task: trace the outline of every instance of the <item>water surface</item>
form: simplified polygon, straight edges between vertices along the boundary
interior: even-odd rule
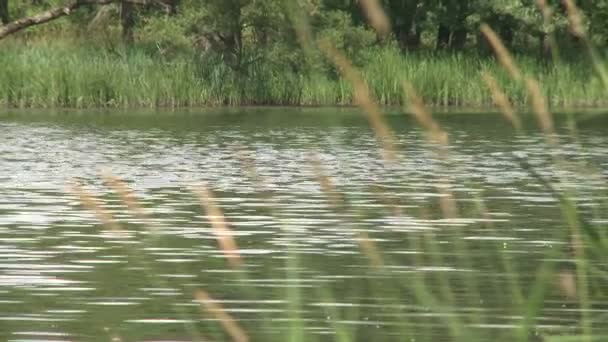
[[[552,149],[534,127],[534,119],[526,118],[527,134],[515,134],[498,113],[443,114],[438,117],[450,136],[449,160],[440,160],[423,132],[404,114],[395,112],[387,117],[398,139],[400,162],[387,167],[365,118],[355,110],[264,108],[178,112],[0,112],[0,341],[107,341],[117,337],[125,341],[194,341],[191,329],[212,340],[228,340],[219,323],[192,299],[195,289],[205,289],[241,322],[253,340],[284,340],[295,323],[302,325],[308,340],[334,340],[335,329],[346,331],[359,340],[450,340],[449,315],[480,336],[508,336],[521,321],[521,313],[513,309],[513,295],[505,293],[514,273],[525,297],[539,267],[553,249],[567,249],[568,237],[556,197],[521,166],[516,157],[524,158],[538,174],[577,197],[582,213],[598,226],[608,223],[600,205],[606,201],[608,169],[608,115],[576,114],[576,136],[568,115],[557,116],[561,147]],[[218,247],[211,227],[191,187],[207,183],[214,191],[240,247],[246,273],[233,271]],[[556,287],[551,288],[535,331],[544,334],[576,334],[581,316],[579,305]],[[128,232],[128,239],[106,231],[94,214],[84,209],[69,186],[75,179],[104,201],[104,206]],[[131,213],[99,176],[108,171],[125,180],[150,216],[146,221]],[[332,207],[310,162],[315,155],[345,201],[339,208]],[[458,216],[447,220],[440,209],[439,179],[448,180],[458,205]],[[594,296],[591,309],[597,333],[607,333],[602,321],[608,318],[608,302]],[[385,268],[376,268],[361,249],[361,237],[367,236],[379,249]],[[409,286],[416,279],[438,298],[440,307],[425,305]],[[557,269],[572,270],[572,262],[562,254],[554,262]],[[252,168],[236,157],[240,149],[253,164]],[[497,260],[505,259],[514,268],[509,270]],[[555,168],[556,156],[565,163]],[[260,179],[249,177],[254,168]]]

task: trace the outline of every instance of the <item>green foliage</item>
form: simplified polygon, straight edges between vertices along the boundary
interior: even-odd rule
[[[192,24],[195,20],[190,12],[180,13],[173,17],[159,16],[152,16],[143,19],[141,27],[137,34],[140,46],[144,46],[148,51],[155,52],[164,57],[175,57],[181,55],[192,55],[196,45],[195,36],[191,34],[192,30]]]
[[[205,106],[252,104],[297,105],[354,105],[352,86],[321,67],[291,66],[290,62],[302,58],[300,54],[292,54],[282,45],[269,49],[263,57],[249,64],[246,72],[239,74],[224,63],[220,56],[200,56],[188,53],[159,56],[141,48],[120,49],[109,51],[100,50],[97,45],[62,41],[38,42],[24,49],[18,42],[8,41],[0,43],[0,105],[16,107],[128,107]],[[491,96],[480,80],[480,69],[498,76],[509,97],[517,104],[524,105],[528,101],[525,90],[508,79],[497,62],[465,54],[408,53],[404,56],[396,45],[367,47],[358,53],[363,61],[360,68],[374,95],[384,105],[400,105],[403,98],[402,80],[407,80],[415,84],[421,94],[429,104],[441,106],[451,105],[482,106],[491,105]],[[590,67],[583,63],[572,64],[564,62],[548,67],[531,58],[522,57],[517,60],[524,72],[540,79],[551,106],[593,106],[606,105],[605,89],[599,79],[592,77]]]
[[[352,18],[348,14],[343,11],[332,10],[320,13],[315,19],[315,26],[318,28],[317,33],[317,39],[328,39],[333,43],[335,47],[342,51],[352,60],[357,64],[364,61],[361,52],[375,44],[376,40],[375,32],[365,27],[354,25]]]
[[[135,44],[147,45],[162,55],[170,55],[197,50],[220,56],[229,67],[243,74],[253,60],[277,57],[276,53],[266,53],[280,44],[279,51],[293,51],[299,49],[287,8],[286,4],[295,3],[307,11],[316,36],[330,38],[357,63],[362,62],[357,52],[376,43],[373,33],[368,27],[358,1],[352,0],[175,0],[161,0],[177,4],[176,14],[169,15],[153,5],[137,6],[135,10]],[[392,24],[394,39],[402,49],[444,49],[459,50],[484,44],[477,33],[480,23],[487,22],[499,32],[511,49],[523,52],[536,51],[543,46],[546,35],[552,35],[556,44],[566,49],[577,49],[574,38],[569,34],[565,10],[560,1],[547,1],[553,14],[545,19],[534,0],[479,0],[467,1],[445,0],[383,0],[382,3]],[[81,34],[90,36],[91,26],[105,15],[104,26],[98,25],[107,37],[110,31],[113,37],[121,30],[119,5],[112,5],[109,12],[105,7],[85,6],[69,17],[29,30],[34,35]],[[604,45],[608,43],[608,0],[583,0],[578,2],[582,10],[583,22],[593,42]],[[62,4],[63,0],[32,1],[8,1],[10,18],[22,18]],[[297,64],[293,56],[287,56],[285,63]],[[320,65],[318,61],[311,61],[317,70]]]
[[[176,13],[168,14],[153,6],[136,6],[133,41],[122,42],[119,4],[104,6],[86,6],[70,16],[30,30],[4,44],[0,57],[5,61],[0,76],[5,81],[0,92],[3,104],[13,106],[136,106],[246,104],[352,104],[352,88],[340,79],[334,66],[315,45],[322,40],[328,40],[362,70],[378,99],[385,104],[399,104],[403,97],[401,82],[404,78],[416,84],[427,101],[437,105],[485,105],[490,103],[489,94],[477,81],[480,68],[501,74],[496,64],[488,55],[487,48],[477,32],[481,22],[487,22],[502,36],[505,43],[520,59],[527,72],[541,79],[552,105],[595,105],[604,103],[599,79],[585,77],[588,71],[580,57],[580,41],[569,34],[565,11],[558,1],[549,1],[553,14],[545,19],[532,0],[457,1],[453,0],[382,0],[393,28],[392,40],[379,42],[375,33],[366,23],[358,2],[353,0],[182,0],[177,2]],[[593,42],[605,44],[607,33],[608,0],[580,2],[584,23]],[[37,3],[10,1],[9,8],[12,19],[27,16],[62,4],[64,0],[49,0]],[[294,7],[303,9],[310,24],[312,49],[303,52],[292,21]],[[503,84],[512,100],[521,104],[528,101],[524,90],[503,78]],[[546,53],[547,39],[552,39],[553,55]],[[554,63],[547,65],[549,55],[555,58]],[[486,55],[470,52],[485,49]]]

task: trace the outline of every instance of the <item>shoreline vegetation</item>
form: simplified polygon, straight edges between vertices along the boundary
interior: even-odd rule
[[[0,106],[11,108],[136,108],[232,106],[268,105],[291,106],[356,106],[351,84],[331,71],[306,73],[289,70],[270,61],[257,62],[250,66],[246,74],[238,75],[220,61],[206,60],[185,55],[165,60],[134,47],[121,52],[101,50],[92,45],[78,45],[68,41],[22,44],[17,41],[1,42],[0,62],[3,66],[0,73]],[[497,60],[461,53],[414,53],[404,54],[395,47],[373,47],[363,52],[364,60],[358,67],[379,105],[396,106],[404,104],[403,80],[416,84],[418,91],[428,105],[438,107],[493,107],[492,95],[481,79],[483,72],[495,75],[513,104],[519,106],[527,106],[529,101],[526,89],[511,81]],[[580,62],[562,62],[545,64],[534,58],[520,57],[517,61],[523,71],[539,80],[549,105],[553,107],[608,107],[608,99],[600,79],[595,77],[590,66]]]
[[[551,107],[607,107],[608,74],[604,57],[608,34],[603,4],[582,1],[579,8],[570,0],[558,2],[534,1],[371,0],[367,1],[303,0],[51,0],[28,2],[0,0],[0,108],[160,108],[268,105],[297,106],[349,106],[357,104],[352,83],[340,76],[342,72],[327,53],[327,46],[342,54],[360,72],[374,102],[384,106],[405,105],[410,96],[404,88],[404,82],[414,85],[425,104],[435,107],[494,107],[494,90],[500,89],[513,106],[528,107],[534,103],[528,89],[501,66],[492,42],[484,38],[483,27],[493,28],[507,50],[512,52],[523,74],[536,80],[542,86],[538,91]]]

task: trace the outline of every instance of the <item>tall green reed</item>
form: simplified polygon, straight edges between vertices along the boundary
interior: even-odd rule
[[[69,107],[83,108],[106,107],[122,108],[131,107],[182,107],[236,105],[354,105],[356,101],[350,85],[330,72],[312,71],[304,68],[299,72],[275,64],[269,60],[262,60],[252,63],[244,74],[238,75],[219,59],[188,55],[179,55],[171,59],[161,58],[136,47],[127,50],[111,51],[89,45],[63,40],[52,42],[38,41],[25,44],[10,40],[1,42],[0,61],[4,67],[0,71],[0,105],[7,107],[29,107],[46,108]],[[414,84],[426,103],[432,106],[487,106],[492,104],[488,91],[482,84],[479,74],[480,69],[496,76],[500,82],[505,84],[504,92],[517,105],[525,105],[529,102],[526,92],[508,79],[495,61],[475,55],[423,52],[405,54],[390,44],[386,46],[371,48],[363,53],[365,57],[360,69],[373,95],[381,105],[403,105],[402,80],[406,79]],[[567,62],[561,61],[548,65],[528,57],[520,57],[516,60],[526,74],[533,75],[545,86],[544,92],[551,106],[571,107],[604,105],[608,102],[601,78],[589,77],[591,67],[582,62]]]

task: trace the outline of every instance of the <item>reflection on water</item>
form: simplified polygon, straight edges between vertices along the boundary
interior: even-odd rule
[[[45,113],[0,114],[0,339],[11,341],[107,341],[120,336],[121,340],[192,341],[187,325],[216,340],[226,339],[211,315],[201,315],[192,295],[196,288],[205,288],[259,340],[284,337],[295,312],[313,339],[331,340],[336,324],[359,337],[360,341],[406,336],[396,322],[411,321],[409,336],[439,340],[448,335],[443,319],[448,315],[467,318],[469,328],[495,337],[521,323],[521,314],[508,309],[511,297],[500,298],[501,285],[512,277],[500,266],[483,262],[489,254],[504,253],[515,265],[524,289],[532,280],[541,259],[550,249],[564,247],[562,218],[555,198],[520,166],[513,154],[524,155],[543,178],[563,180],[558,186],[573,193],[590,212],[607,196],[608,136],[600,124],[583,126],[577,139],[566,137],[559,153],[569,164],[558,171],[552,167],[552,153],[540,135],[514,136],[497,115],[448,115],[441,118],[452,137],[451,167],[442,167],[414,123],[399,116],[390,117],[404,156],[398,167],[384,168],[371,131],[355,112],[272,110],[253,112],[160,114],[94,113],[51,114]],[[448,313],[417,305],[411,293],[390,284],[387,275],[373,270],[359,248],[358,235],[366,232],[390,262],[385,270],[404,279],[424,279],[426,288],[442,293],[442,278],[456,276],[476,284],[475,291],[465,290],[465,284],[456,282],[451,297],[453,307]],[[190,186],[204,182],[212,186],[238,241],[248,272],[247,277],[229,268]],[[94,214],[82,210],[76,197],[68,191],[71,180],[78,179],[106,201],[104,206],[129,232],[129,240],[100,229]],[[580,315],[578,306],[555,291],[548,300],[536,327],[544,331],[568,331],[575,328]],[[99,178],[100,170],[109,170],[129,183],[151,217],[149,222],[130,214]],[[337,211],[330,207],[309,162],[312,151],[318,153],[325,170],[348,201],[347,208]],[[458,219],[441,218],[435,181],[439,175],[451,177],[461,211]],[[270,206],[237,157],[235,146],[243,146],[277,202]],[[287,312],[287,288],[298,289],[303,304],[293,312]],[[594,301],[591,314],[608,318],[608,304]],[[287,270],[288,249],[299,256],[297,266]],[[448,246],[458,241],[466,244],[467,254]],[[149,225],[159,230],[160,238],[150,240]],[[487,212],[476,210],[483,197]],[[285,276],[294,271],[297,278]]]

